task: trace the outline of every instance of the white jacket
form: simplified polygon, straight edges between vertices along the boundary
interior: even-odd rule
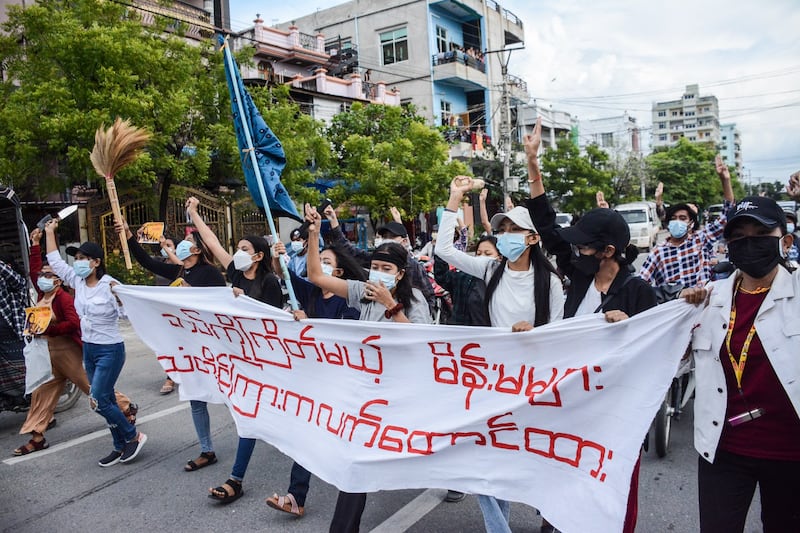
[[[708,305],[701,316],[700,325],[694,329],[692,343],[694,354],[697,385],[694,407],[695,448],[706,461],[713,462],[725,420],[728,393],[723,369],[720,359],[720,350],[724,342],[729,322],[733,291],[740,272],[736,272],[728,278],[708,285],[713,288]],[[764,348],[770,363],[796,411],[800,417],[800,269],[791,274],[780,266],[771,288],[757,314],[755,321],[757,334]]]

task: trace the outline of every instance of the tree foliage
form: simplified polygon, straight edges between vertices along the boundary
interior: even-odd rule
[[[722,187],[715,170],[714,160],[717,152],[711,145],[692,143],[682,137],[675,146],[654,152],[645,159],[651,183],[663,182],[664,186],[663,199],[666,204],[688,202],[703,206],[722,202]],[[731,167],[732,186],[736,197],[743,196],[743,187]]]
[[[327,132],[338,165],[337,172],[341,183],[329,191],[330,197],[337,202],[367,208],[374,222],[380,217],[388,215],[390,206],[396,206],[404,217],[432,209],[446,198],[449,183],[453,176],[467,173],[463,163],[448,160],[448,146],[438,130],[425,124],[424,119],[416,114],[414,108],[354,103],[350,110],[335,116]]]
[[[570,139],[560,139],[555,146],[545,151],[541,159],[541,169],[545,188],[553,203],[558,205],[559,209],[566,212],[582,212],[595,208],[595,196],[598,191],[610,191],[612,174],[606,167],[609,156],[599,148],[593,145],[588,146],[586,155],[581,155],[579,148]]]
[[[173,20],[157,17],[154,25],[143,24],[137,12],[118,3],[95,0],[40,0],[24,8],[10,6],[0,42],[0,59],[7,75],[0,94],[0,175],[31,197],[62,190],[75,184],[100,183],[89,162],[95,131],[101,123],[110,124],[118,116],[130,119],[133,124],[154,133],[145,155],[118,176],[119,191],[146,186],[161,194],[162,210],[166,205],[166,191],[172,183],[196,185],[207,181],[213,154],[234,142],[232,128],[220,128],[219,92],[222,81],[221,54],[214,53],[210,41],[190,44],[181,37],[182,26]],[[223,165],[219,172],[228,172],[230,168]]]

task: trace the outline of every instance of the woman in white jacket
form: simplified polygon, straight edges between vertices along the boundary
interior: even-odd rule
[[[800,321],[800,271],[792,272],[785,261],[793,239],[787,232],[785,215],[774,200],[764,197],[747,197],[734,206],[729,213],[724,235],[727,240],[730,260],[738,269],[730,278],[710,284],[706,289],[688,289],[681,294],[691,303],[707,303],[699,325],[694,329],[692,342],[696,365],[695,446],[700,455],[698,472],[700,529],[703,533],[742,532],[756,486],[759,486],[764,531],[800,531],[800,507],[796,504],[800,489]]]

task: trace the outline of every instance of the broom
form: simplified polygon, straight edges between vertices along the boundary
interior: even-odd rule
[[[96,172],[105,179],[113,215],[116,223],[120,224],[124,222],[122,216],[114,180],[114,176],[123,168],[135,160],[140,154],[145,145],[151,136],[148,132],[132,126],[128,120],[123,121],[119,116],[110,128],[106,129],[102,123],[95,135],[95,144],[90,155],[90,159]],[[129,271],[132,267],[127,241],[122,234],[120,240],[126,266]]]

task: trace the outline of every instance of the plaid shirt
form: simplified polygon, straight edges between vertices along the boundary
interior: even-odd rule
[[[708,224],[700,230],[691,234],[682,242],[678,245],[672,244],[669,239],[664,243],[654,248],[647,257],[639,273],[642,278],[653,286],[658,287],[666,284],[681,283],[687,288],[702,287],[712,278],[712,267],[710,262],[713,252],[714,243],[721,238],[727,218],[725,213],[734,203],[726,201],[720,218]]]
[[[5,323],[5,327],[13,330],[16,332],[18,339],[22,340],[25,320],[26,294],[26,285],[25,278],[18,273],[9,265],[0,260],[0,320]]]

